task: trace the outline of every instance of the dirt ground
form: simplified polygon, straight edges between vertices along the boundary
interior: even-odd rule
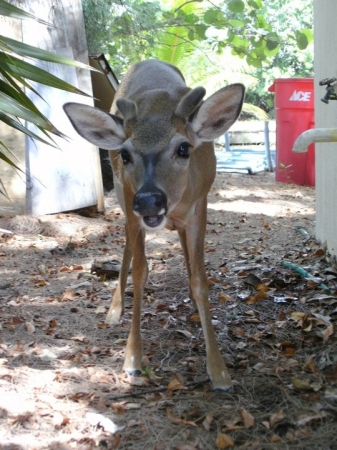
[[[234,393],[221,394],[212,392],[207,381],[204,344],[199,318],[189,302],[185,268],[176,233],[166,231],[147,236],[147,251],[150,274],[144,300],[142,327],[144,343],[144,376],[131,381],[139,386],[130,385],[122,370],[124,351],[132,314],[132,279],[128,284],[124,319],[119,326],[108,326],[103,322],[116,284],[115,271],[92,273],[92,264],[98,259],[120,261],[124,241],[123,216],[112,192],[106,197],[106,214],[87,218],[72,213],[49,216],[0,218],[0,227],[13,233],[0,232],[0,448],[8,450],[26,449],[81,450],[102,449],[205,450],[230,448],[239,449],[337,449],[337,343],[335,331],[337,315],[337,268],[323,247],[314,240],[315,194],[312,188],[274,183],[273,174],[263,173],[258,175],[219,174],[209,197],[209,212],[205,248],[213,322],[218,342],[234,382]]]

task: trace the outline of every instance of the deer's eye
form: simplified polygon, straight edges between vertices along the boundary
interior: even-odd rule
[[[190,154],[190,144],[187,142],[182,142],[177,149],[177,155],[183,158],[189,158]]]
[[[119,153],[122,159],[124,165],[126,165],[131,162],[132,162],[132,158],[128,150],[127,150],[123,148],[119,151]]]

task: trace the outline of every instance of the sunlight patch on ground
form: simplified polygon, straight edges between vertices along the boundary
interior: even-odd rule
[[[289,216],[290,214],[303,215],[310,215],[315,213],[315,208],[304,208],[300,203],[292,202],[290,205],[288,201],[286,205],[271,203],[261,204],[261,202],[256,202],[244,200],[240,199],[241,200],[226,202],[228,201],[213,203],[208,203],[208,209],[219,211],[221,210],[231,212],[253,214],[263,214],[270,217],[276,217]]]

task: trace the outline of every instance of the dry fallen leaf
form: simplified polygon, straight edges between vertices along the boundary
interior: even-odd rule
[[[253,304],[263,300],[267,298],[267,294],[266,291],[262,290],[260,291],[259,291],[257,295],[253,296],[250,296],[244,300],[248,304]]]
[[[245,428],[250,428],[255,425],[255,420],[253,416],[246,410],[244,409],[240,409],[240,412],[242,419]]]
[[[167,387],[168,392],[169,391],[173,391],[183,389],[185,389],[182,378],[177,373],[173,373],[173,377],[169,383]]]
[[[220,284],[221,282],[221,280],[215,277],[208,277],[207,282],[208,280],[208,285],[210,286],[214,284]]]
[[[12,318],[12,323],[13,325],[18,324],[22,322],[20,318],[15,316],[13,317]]]
[[[67,288],[64,293],[60,296],[59,301],[66,301],[73,300],[76,296],[75,292],[72,289],[68,288]]]
[[[244,282],[256,288],[256,286],[260,285],[262,282],[259,277],[252,273],[250,273],[244,280]]]
[[[50,320],[49,325],[50,328],[57,328],[57,323],[55,319],[51,319],[53,320]]]
[[[190,339],[194,339],[194,335],[190,332],[186,330],[182,329],[178,330],[176,330],[176,332],[181,334],[185,336],[186,338]]]
[[[333,324],[330,324],[326,329],[322,331],[323,340],[325,341],[329,339],[328,338],[334,334],[334,329]]]
[[[211,423],[213,422],[214,418],[212,414],[207,414],[203,422],[202,423],[202,424],[207,431],[211,430],[210,429]]]
[[[232,439],[227,435],[223,434],[219,434],[216,439],[216,444],[218,449],[223,450],[221,449],[226,449],[234,446],[234,443]]]
[[[269,440],[270,443],[271,441],[271,443],[280,441],[281,438],[277,435],[275,434],[271,436]]]
[[[302,391],[312,391],[313,389],[308,380],[303,380],[296,378],[294,379],[292,379],[292,384],[295,390]]]
[[[286,440],[289,442],[296,442],[300,439],[307,439],[310,435],[308,428],[304,427],[302,427],[298,429],[293,431],[288,431],[285,436]]]
[[[270,428],[273,428],[276,424],[284,419],[284,415],[282,410],[279,410],[271,415],[269,420]]]
[[[166,410],[167,414],[167,416],[169,419],[171,423],[179,425],[186,425],[190,426],[197,427],[197,425],[195,422],[186,420],[179,417],[173,415],[173,414],[168,407]]]
[[[305,362],[303,366],[303,370],[306,372],[316,373],[316,364],[312,358],[311,358]]]
[[[31,334],[35,332],[35,327],[33,323],[34,322],[26,322],[25,325],[27,333],[30,333]]]
[[[300,418],[296,423],[296,425],[301,426],[302,426],[308,423],[316,420],[320,420],[324,418],[328,415],[325,411],[322,411],[318,413],[313,415],[305,415]]]
[[[98,314],[105,313],[106,311],[106,307],[104,305],[100,305],[96,308],[95,313]]]
[[[191,322],[200,323],[201,321],[199,313],[196,312],[196,313],[191,314],[189,317],[189,321]]]
[[[234,302],[234,299],[229,295],[225,293],[221,292],[220,294],[219,292],[218,299],[222,302]]]
[[[194,444],[181,444],[183,445],[178,445],[178,446],[174,448],[177,450],[198,450],[200,448],[198,443],[196,447]],[[164,446],[162,442],[160,447],[155,447],[155,450],[161,450],[166,447],[164,447]]]
[[[110,409],[112,409],[115,413],[120,414],[124,414],[126,409],[125,406],[125,402],[114,402],[110,404]]]
[[[59,412],[58,413],[57,411],[53,413],[53,423],[56,428],[60,428],[66,426],[69,422],[70,419]]]
[[[244,329],[240,327],[235,327],[234,331],[234,335],[236,336],[245,337],[246,335],[246,333]]]

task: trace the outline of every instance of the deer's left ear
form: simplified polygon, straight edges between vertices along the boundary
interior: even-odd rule
[[[238,83],[230,85],[221,89],[208,98],[200,107],[197,113],[193,118],[190,124],[193,131],[200,141],[211,141],[217,138],[226,132],[239,116],[242,108],[245,93],[245,89],[243,85]]]

